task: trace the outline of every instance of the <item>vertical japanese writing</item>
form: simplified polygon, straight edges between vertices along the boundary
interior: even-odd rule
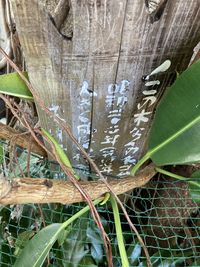
[[[143,138],[145,133],[146,125],[149,121],[150,118],[153,112],[148,109],[153,105],[154,105],[157,100],[156,96],[157,92],[157,90],[151,88],[155,88],[153,87],[161,85],[159,80],[155,80],[149,81],[150,77],[157,74],[167,71],[170,67],[171,66],[171,62],[170,60],[166,60],[159,66],[155,69],[148,75],[143,77],[143,82],[144,80],[146,89],[142,91],[143,97],[140,103],[137,104],[137,111],[133,119],[133,128],[130,132],[132,138],[131,141],[126,144],[125,145],[125,150],[123,160],[123,164],[119,169],[119,174],[117,175],[121,176],[128,175],[131,167],[136,164],[136,153],[138,153],[140,148],[137,144],[139,140]]]
[[[91,132],[91,120],[90,116],[92,103],[92,97],[96,97],[98,95],[94,92],[93,92],[89,89],[89,85],[87,81],[83,81],[83,82],[80,89],[79,97],[80,101],[78,106],[79,112],[78,120],[77,133],[78,141],[83,147],[86,151],[89,147],[90,138]],[[80,157],[80,153],[77,153],[74,157],[75,160],[79,161]]]
[[[156,96],[157,90],[146,90],[146,89],[142,92],[143,96],[143,97],[141,102],[137,104],[137,111],[133,118],[133,127],[131,131],[130,130],[131,140],[123,146],[125,147],[125,148],[123,160],[123,164],[119,168],[119,176],[124,176],[129,174],[130,172],[131,167],[136,164],[137,159],[136,158],[136,153],[139,153],[140,146],[139,148],[138,144],[139,140],[144,137],[143,136],[146,128],[145,123],[146,125],[149,121],[150,116],[151,118],[152,111],[148,111],[149,108],[155,103],[157,99]]]
[[[123,108],[126,104],[128,100],[127,99],[127,92],[129,89],[130,82],[127,80],[123,80],[118,84],[112,84],[108,85],[107,92],[108,93],[105,100],[106,109],[108,109],[109,110],[108,115],[108,124],[109,126],[104,130],[105,136],[104,135],[104,140],[101,141],[102,148],[100,150],[101,154],[100,171],[109,174],[113,172],[113,162],[116,158],[117,155],[116,146],[120,136],[120,132],[119,123],[120,123],[123,110]]]
[[[88,82],[84,81],[80,90],[80,103],[78,109],[79,107],[80,114],[78,118],[79,122],[79,125],[77,126],[78,134],[78,142],[86,149],[88,149],[89,145],[90,127],[90,119],[89,115],[91,110],[91,95],[89,91],[89,87]]]
[[[58,128],[56,128],[56,136],[59,143],[62,148],[63,148],[63,134],[62,129]],[[49,108],[49,109],[54,115],[55,116],[56,116],[63,120],[64,119],[60,118],[59,113],[59,109],[60,107],[58,105],[52,104],[51,105]],[[66,147],[65,150],[67,149]],[[50,132],[51,134],[51,131]]]

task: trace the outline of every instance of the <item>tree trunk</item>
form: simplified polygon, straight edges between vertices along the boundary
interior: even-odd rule
[[[160,1],[167,4],[160,7],[159,13],[161,17],[156,17],[156,11],[150,15],[144,1],[140,0],[123,1],[119,0],[71,0],[69,4],[59,10],[53,1],[29,0],[11,0],[20,40],[27,64],[30,80],[40,97],[45,100],[46,106],[70,125],[77,140],[95,161],[102,172],[122,176],[126,175],[144,151],[155,108],[167,85],[169,85],[176,71],[181,71],[186,68],[190,60],[193,50],[200,38],[200,0],[185,1],[179,0]],[[87,164],[76,147],[64,132],[38,107],[39,116],[42,126],[55,136],[62,145],[67,149],[67,153],[73,164],[79,167],[87,167]],[[172,65],[168,71],[157,76],[154,78],[162,83],[147,88],[141,76],[149,74],[166,59],[171,59]],[[61,31],[62,21],[66,31]],[[62,20],[58,21],[60,11]],[[160,9],[164,9],[162,14]]]

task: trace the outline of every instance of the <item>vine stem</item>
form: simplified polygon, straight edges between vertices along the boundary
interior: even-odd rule
[[[162,169],[163,168],[155,167],[155,170],[158,172],[173,178],[179,180],[187,182],[190,184],[194,185],[200,188],[200,186],[199,182],[195,182],[194,180],[195,178],[190,177],[192,178],[190,178],[178,175]]]
[[[144,163],[150,158],[150,153],[147,152],[144,156],[145,157],[142,157],[132,169],[131,168],[130,175],[134,176],[138,170],[143,164]]]
[[[174,178],[178,180],[186,181],[189,180],[185,177],[172,173],[161,168],[157,167],[155,167],[155,170],[160,173],[170,177]]]
[[[129,267],[129,263],[125,247],[123,236],[121,225],[120,217],[119,212],[118,206],[115,198],[111,195],[110,198],[111,203],[113,211],[114,217],[115,226],[117,238],[119,251],[120,252],[120,256],[122,264],[123,267]]]

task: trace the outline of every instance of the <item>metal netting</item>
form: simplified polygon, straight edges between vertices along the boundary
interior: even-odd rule
[[[192,201],[186,183],[167,178],[161,176],[157,176],[150,181],[144,188],[139,188],[128,193],[123,196],[125,207],[132,221],[136,227],[145,243],[151,258],[152,266],[200,266],[200,241],[199,237],[200,229],[200,211],[198,205]],[[0,266],[13,266],[16,258],[20,256],[20,253],[28,240],[43,227],[53,223],[61,223],[65,221],[86,205],[83,203],[71,205],[51,204],[37,205],[39,204],[19,205],[1,206],[0,211],[0,218],[1,222],[0,229]],[[100,233],[89,212],[87,213],[70,226],[60,240],[55,243],[44,265],[45,266],[107,266],[106,257]],[[11,178],[27,174],[27,164],[28,152],[17,147],[14,153],[9,151],[8,143],[2,143],[3,150],[0,161],[1,165],[0,173],[1,177],[5,176]],[[127,252],[131,266],[147,266],[146,259],[139,243],[135,235],[130,229],[128,224],[122,212],[120,212],[123,232]],[[66,179],[66,177],[56,163],[45,160],[31,153],[28,174],[29,172],[31,177],[41,177],[56,179]],[[121,266],[121,262],[117,245],[113,215],[109,204],[106,206],[97,206],[105,229],[108,234],[111,241],[113,256],[113,262],[114,266]],[[96,178],[95,174],[87,174],[92,179]],[[86,172],[83,170],[76,170],[80,173]]]

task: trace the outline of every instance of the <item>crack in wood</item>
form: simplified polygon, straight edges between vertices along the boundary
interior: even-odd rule
[[[68,40],[72,40],[72,36],[70,36],[70,37],[65,35],[62,33],[61,32],[59,28],[58,28],[54,19],[50,13],[49,15],[50,21],[51,21],[57,30],[59,34],[64,38],[62,39]]]

